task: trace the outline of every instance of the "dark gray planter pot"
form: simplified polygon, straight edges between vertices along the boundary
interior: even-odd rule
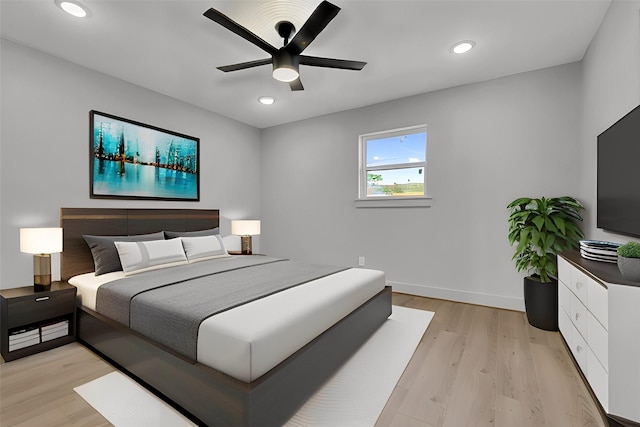
[[[636,281],[640,282],[640,258],[629,258],[618,256],[617,262],[619,270],[624,278],[630,281]]]
[[[543,330],[554,331],[558,331],[558,284],[556,280],[546,283],[540,283],[539,277],[531,276],[524,278],[524,298],[527,317],[529,323],[533,326]]]

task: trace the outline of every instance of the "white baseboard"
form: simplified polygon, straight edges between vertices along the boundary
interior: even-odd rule
[[[525,311],[524,302],[523,298],[516,298],[497,295],[443,288],[388,281],[387,285],[392,286],[393,292],[405,293],[414,295],[453,301],[520,311]]]

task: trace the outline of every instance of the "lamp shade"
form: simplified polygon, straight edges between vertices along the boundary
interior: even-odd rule
[[[260,235],[260,220],[231,220],[231,233],[234,235],[246,236],[253,235]]]
[[[37,254],[49,254],[62,252],[63,249],[62,228],[22,228],[20,231],[20,251],[24,253]]]

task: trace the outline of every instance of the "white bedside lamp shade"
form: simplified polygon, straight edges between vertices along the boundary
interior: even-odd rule
[[[231,223],[231,233],[234,235],[247,236],[260,234],[260,220],[233,220]]]
[[[241,236],[241,253],[245,255],[252,255],[252,250],[251,235],[260,235],[260,220],[231,220],[231,232],[233,235],[237,235]]]
[[[55,253],[62,252],[63,249],[62,228],[22,228],[20,231],[20,252],[34,254],[34,285],[37,290],[45,290],[51,283],[51,259],[50,254]]]
[[[49,254],[62,252],[63,247],[62,238],[62,228],[22,228],[20,231],[20,249],[22,253],[39,254]]]

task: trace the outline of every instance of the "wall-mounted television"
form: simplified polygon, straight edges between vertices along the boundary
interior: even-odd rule
[[[627,235],[640,236],[640,105],[619,120],[597,137],[597,227],[606,230]]]

